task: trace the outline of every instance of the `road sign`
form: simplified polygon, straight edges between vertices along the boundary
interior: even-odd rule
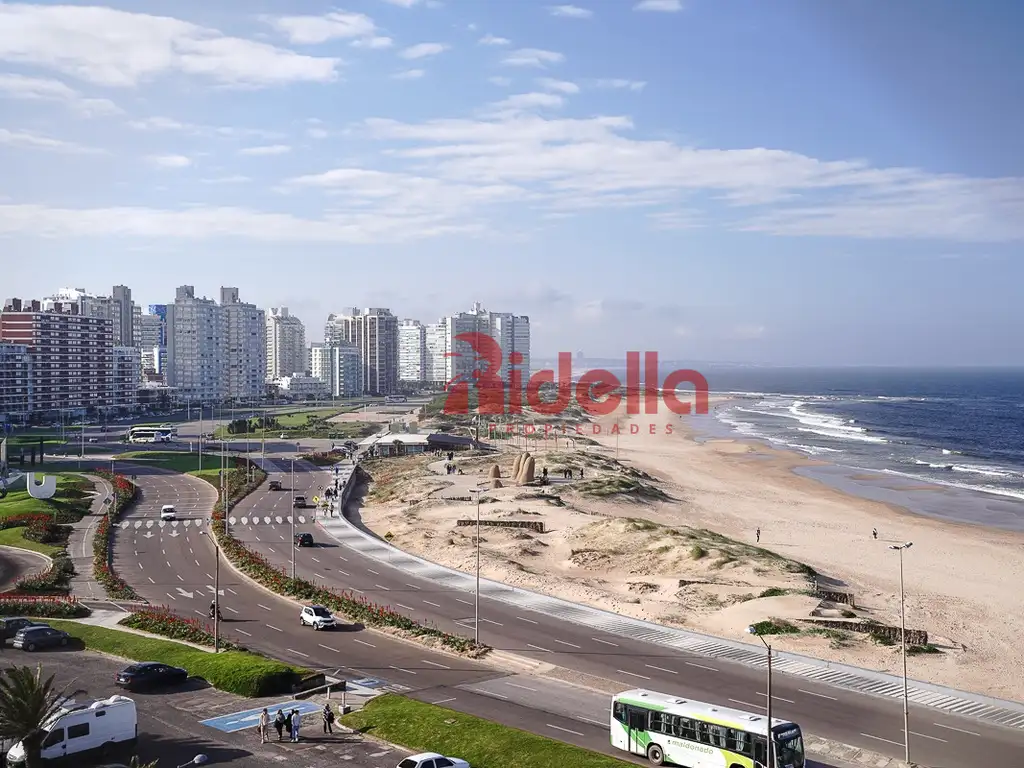
[[[254,727],[258,724],[262,708],[258,708],[235,713],[201,721],[201,724],[227,733],[231,733]],[[320,705],[309,701],[290,701],[266,707],[272,719],[278,709],[287,712],[297,708],[301,715],[309,715],[320,711]]]
[[[313,497],[313,502],[314,504],[318,504],[320,500],[318,495]]]

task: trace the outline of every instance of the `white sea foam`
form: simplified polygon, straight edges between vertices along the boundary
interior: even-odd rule
[[[919,481],[924,480],[931,483],[965,490],[976,491],[1015,499],[1024,500],[1024,490],[1016,490],[1003,487],[984,484],[977,485],[931,477],[923,478],[918,474],[890,469],[871,470],[899,476]]]
[[[778,415],[797,420],[803,426],[797,429],[803,432],[809,432],[836,439],[875,443],[887,443],[887,439],[877,436],[867,434],[864,428],[850,425],[847,420],[825,415],[811,413],[803,409],[805,402],[798,400],[788,407],[789,414],[781,413]]]

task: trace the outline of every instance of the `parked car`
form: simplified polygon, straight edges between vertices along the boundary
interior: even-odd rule
[[[32,652],[45,648],[66,646],[71,636],[66,632],[45,625],[41,626],[27,626],[17,632],[12,643],[12,647]]]
[[[307,505],[306,497],[301,495],[294,497],[293,502],[293,508],[305,508]]]
[[[278,491],[282,490],[282,482],[278,480],[274,480],[269,482],[269,490],[274,491]]]
[[[421,753],[404,759],[398,764],[398,768],[471,768],[470,764],[466,761],[458,758],[452,758],[443,756],[437,753]]]
[[[21,617],[8,617],[0,619],[0,642],[13,638],[23,628],[35,626],[48,626],[48,625]]]
[[[288,439],[286,434],[285,433],[281,433],[279,437],[279,439],[284,440]]]
[[[127,690],[136,690],[183,683],[188,679],[188,670],[154,662],[143,662],[141,663],[133,664],[118,672],[115,678],[116,685]]]
[[[176,508],[172,505],[162,505],[160,516],[160,521],[174,521],[176,518]]]
[[[337,622],[333,615],[324,607],[317,605],[303,607],[300,616],[300,622],[302,626],[312,626],[315,630],[319,630],[336,627]]]
[[[294,541],[295,546],[300,547],[310,547],[315,546],[315,542],[311,533],[307,532],[303,532],[295,534]]]
[[[73,765],[89,765],[98,756],[109,752],[113,749],[127,749],[136,745],[138,732],[137,712],[134,700],[123,696],[115,695],[107,699],[80,703],[67,700],[54,716],[44,724],[45,738],[42,744],[43,763],[49,765],[57,763]],[[6,757],[6,766],[22,768],[26,764],[24,746],[19,742],[12,746]]]

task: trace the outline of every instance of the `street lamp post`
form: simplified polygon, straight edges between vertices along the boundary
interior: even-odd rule
[[[480,611],[480,582],[481,544],[480,540],[481,532],[480,505],[481,493],[481,489],[476,489],[476,578],[475,601],[475,618],[474,622],[475,636],[475,643],[478,647],[480,643],[479,631]]]
[[[906,627],[905,610],[905,602],[903,552],[913,546],[913,542],[907,542],[900,545],[890,545],[890,549],[899,552],[900,576],[901,633],[903,677],[904,732],[905,736],[905,762],[910,764],[909,723],[909,709],[907,663]]]
[[[291,524],[292,545],[291,550],[291,577],[294,581],[296,577],[295,518],[294,496],[295,492],[295,476],[294,476],[295,462],[294,455],[291,460],[291,475],[290,488],[293,498],[293,503],[290,516]]]
[[[767,700],[766,709],[767,722],[766,733],[767,768],[776,768],[775,753],[773,748],[772,737],[773,704],[772,691],[772,649],[771,645],[767,643],[762,635],[757,632],[755,626],[748,626],[747,632],[758,637],[765,646],[768,652],[767,659],[767,687],[766,696]]]

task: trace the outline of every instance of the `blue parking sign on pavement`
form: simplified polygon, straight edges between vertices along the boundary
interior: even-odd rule
[[[262,708],[256,708],[201,721],[200,724],[228,733],[236,732],[257,726]],[[294,709],[298,709],[300,715],[308,715],[320,711],[321,707],[314,703],[307,701],[290,701],[267,707],[272,724],[274,716],[279,709],[287,713]]]

